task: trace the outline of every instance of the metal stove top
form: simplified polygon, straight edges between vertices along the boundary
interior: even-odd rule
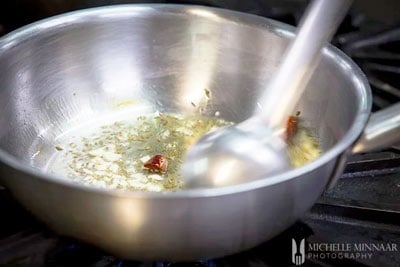
[[[93,266],[100,267],[105,266],[168,267],[181,266],[196,267],[250,266],[254,267],[273,266],[293,266],[293,252],[299,251],[303,238],[305,247],[302,266],[400,266],[400,147],[395,146],[382,151],[357,155],[350,158],[345,171],[334,188],[325,192],[309,212],[298,222],[276,238],[249,251],[219,259],[205,259],[190,263],[136,262],[119,259],[96,248],[72,239],[57,236],[36,220],[12,199],[6,190],[0,188],[0,209],[2,213],[0,225],[0,266]],[[346,18],[333,43],[343,50],[357,62],[367,75],[373,89],[373,111],[379,110],[400,101],[400,25],[387,24],[369,20],[364,14],[353,10]],[[282,1],[286,4],[273,5],[270,1],[196,1],[196,3],[229,8],[269,17],[292,24],[296,23],[304,7],[304,1]],[[103,4],[111,1],[74,1],[85,3],[84,7],[97,4]],[[20,26],[17,22],[0,26],[0,33],[11,30],[7,25]],[[180,3],[185,3],[194,1],[174,1]],[[30,21],[24,17],[23,23]]]

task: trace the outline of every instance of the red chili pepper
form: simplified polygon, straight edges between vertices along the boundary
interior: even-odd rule
[[[296,134],[297,130],[297,126],[298,120],[296,116],[290,116],[287,122],[286,135],[286,141],[290,141],[291,138]]]
[[[146,162],[144,163],[144,167],[150,170],[161,172],[167,171],[166,170],[168,165],[168,161],[167,160],[164,156],[160,155],[155,155]]]

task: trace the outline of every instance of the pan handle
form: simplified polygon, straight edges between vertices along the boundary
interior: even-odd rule
[[[335,170],[328,183],[327,189],[333,188],[341,175],[345,167],[347,155],[352,153],[353,154],[367,152],[375,150],[389,146],[400,142],[400,102],[387,108],[372,114],[362,135],[352,148],[338,159]]]
[[[367,152],[375,150],[389,146],[400,142],[400,103],[391,106],[390,107],[372,114],[362,136],[353,147],[351,152],[354,154],[357,153]]]

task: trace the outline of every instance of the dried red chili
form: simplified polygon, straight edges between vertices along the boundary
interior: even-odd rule
[[[166,158],[164,156],[160,155],[156,155],[154,156],[144,163],[144,167],[150,170],[156,171],[159,172],[165,172],[167,168],[168,164],[168,162]]]
[[[287,122],[286,133],[286,141],[290,141],[292,137],[296,134],[297,131],[298,117],[294,116],[290,116]]]

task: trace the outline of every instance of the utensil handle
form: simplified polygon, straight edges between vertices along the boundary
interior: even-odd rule
[[[387,108],[372,114],[366,127],[363,134],[356,144],[352,147],[352,153],[358,153],[367,152],[393,145],[400,142],[400,102]]]
[[[267,89],[261,99],[261,103],[262,109],[258,111],[260,118],[267,122],[270,127],[277,128],[285,127],[287,118],[292,114],[295,107],[308,83],[311,76],[320,59],[322,48],[330,41],[348,10],[352,2],[351,0],[314,0],[307,9],[300,22],[296,36],[290,45],[277,72],[272,79]]]

